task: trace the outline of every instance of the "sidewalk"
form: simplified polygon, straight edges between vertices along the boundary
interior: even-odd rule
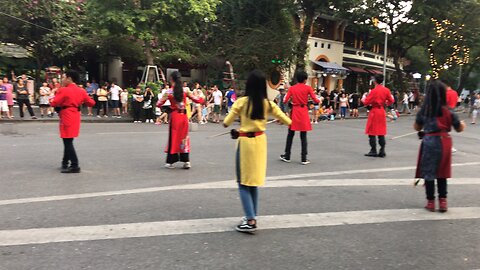
[[[13,123],[20,122],[24,123],[33,122],[58,122],[59,118],[56,114],[51,118],[45,115],[42,119],[40,116],[40,110],[38,106],[34,105],[32,107],[34,111],[35,115],[38,119],[31,119],[31,118],[27,110],[25,108],[25,115],[23,119],[20,119],[18,106],[14,106],[13,112],[15,117],[12,119],[4,118],[0,119],[0,123],[4,122],[5,123]],[[82,107],[82,114],[81,121],[87,123],[122,123],[133,122],[133,118],[129,115],[122,115],[122,118],[118,119],[110,116],[107,118],[100,118],[96,117],[96,109],[93,110],[94,116],[87,116],[87,109]]]

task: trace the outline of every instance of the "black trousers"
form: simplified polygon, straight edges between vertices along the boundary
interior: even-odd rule
[[[107,115],[107,101],[98,101],[96,105],[97,105],[97,115],[100,115],[100,110],[103,109],[103,115]]]
[[[35,115],[31,106],[30,101],[29,99],[17,99],[17,101],[19,108],[20,117],[23,118],[24,116],[23,107],[25,104],[27,108],[29,113],[31,117],[35,116]]]
[[[369,143],[371,147],[371,152],[377,152],[376,141],[376,136],[373,136],[369,135]],[[381,148],[380,152],[381,151],[385,151],[385,144],[386,146],[385,136],[378,136],[378,142]]]
[[[142,105],[141,103],[135,101],[132,103],[133,111],[133,115],[134,121],[141,121]]]
[[[437,184],[438,194],[439,198],[447,198],[447,180],[444,178],[438,178],[437,180]],[[435,180],[426,180],[425,182],[426,194],[427,200],[434,200],[435,198]]]
[[[153,108],[148,108],[150,109],[144,109],[145,111],[145,119],[149,120],[147,119],[149,119],[153,120],[155,116],[154,113]]]
[[[175,163],[179,161],[184,162],[189,162],[189,153],[182,153],[178,154],[167,154],[167,156],[166,163],[171,164]]]
[[[307,138],[307,133],[306,131],[302,131],[300,132],[301,144],[301,155],[302,161],[306,161],[308,152],[307,147],[308,147]],[[295,135],[295,131],[289,129],[288,132],[285,150],[285,157],[286,159],[290,159],[291,155],[291,149],[293,141],[293,139]]]
[[[66,167],[68,166],[70,161],[70,166],[74,168],[77,168],[79,164],[75,149],[73,145],[73,138],[63,138],[64,148],[64,154],[62,162],[62,167]]]

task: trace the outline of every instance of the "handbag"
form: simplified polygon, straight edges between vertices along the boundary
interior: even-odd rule
[[[151,109],[152,108],[151,101],[152,100],[147,100],[149,101],[145,101],[143,107],[143,109]]]

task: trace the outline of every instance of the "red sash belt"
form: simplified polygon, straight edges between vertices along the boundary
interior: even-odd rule
[[[448,137],[450,136],[448,132],[442,131],[443,132],[427,133],[423,135],[425,136],[433,136]]]
[[[258,132],[240,132],[239,135],[240,137],[244,137],[253,138],[264,134],[264,132],[262,131]]]

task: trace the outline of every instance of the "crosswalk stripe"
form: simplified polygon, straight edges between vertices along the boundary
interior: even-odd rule
[[[209,182],[194,184],[154,187],[112,191],[63,195],[40,197],[4,200],[0,200],[0,206],[20,204],[57,201],[79,199],[98,197],[128,195],[177,190],[193,190],[216,189],[231,189],[237,187],[234,180],[227,181]],[[321,180],[315,179],[313,180],[287,180],[267,181],[265,188],[272,188],[301,187],[335,187],[358,186],[413,186],[413,179],[323,179]],[[476,185],[480,184],[480,178],[460,178],[449,181],[449,184],[458,185]]]
[[[147,237],[227,232],[232,231],[234,225],[239,221],[239,217],[227,217],[225,218],[201,219],[122,224],[107,225],[43,228],[19,230],[6,230],[0,231],[0,246],[9,246],[68,242]],[[480,219],[480,207],[459,207],[451,208],[448,212],[443,214],[427,212],[423,209],[407,209],[373,210],[318,213],[275,215],[258,217],[261,230],[288,229],[331,226],[368,224],[375,224],[400,222]]]

